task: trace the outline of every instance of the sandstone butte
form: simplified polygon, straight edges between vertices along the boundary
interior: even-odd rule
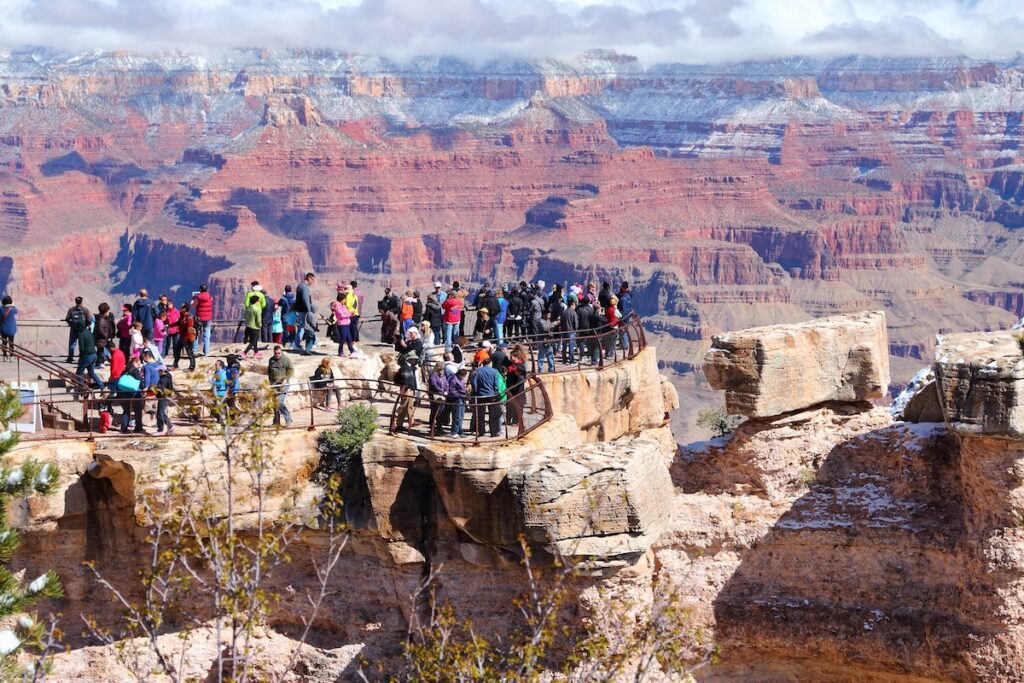
[[[425,442],[380,433],[362,448],[360,490],[345,508],[353,536],[334,575],[313,639],[300,659],[302,681],[348,680],[364,659],[393,665],[397,645],[405,636],[413,589],[425,572],[442,565],[437,589],[481,633],[499,634],[509,627],[510,601],[525,588],[517,537],[526,536],[538,557],[554,546],[592,561],[565,609],[572,620],[629,598],[650,606],[655,581],[677,587],[698,626],[708,629],[721,651],[721,662],[698,672],[702,680],[1024,681],[1024,531],[1024,448],[1019,421],[1021,352],[1009,333],[941,339],[931,381],[916,387],[942,403],[936,423],[900,421],[868,400],[884,392],[887,337],[881,313],[868,312],[721,335],[707,357],[707,374],[738,396],[764,396],[762,385],[784,391],[778,403],[756,402],[730,436],[678,447],[664,416],[678,406],[676,393],[659,373],[655,347],[612,367],[543,377],[553,404],[553,418],[519,442],[479,445]],[[10,516],[24,538],[13,565],[31,574],[47,566],[59,570],[68,596],[53,607],[74,620],[80,612],[111,620],[116,610],[81,565],[87,559],[127,590],[144,558],[139,494],[162,484],[159,463],[198,466],[188,438],[166,437],[147,452],[137,440],[115,438],[26,442],[13,458],[33,456],[58,465],[63,489],[57,496],[12,503]],[[307,528],[275,586],[284,597],[261,638],[271,669],[285,659],[313,576],[304,551],[322,546],[324,532]],[[300,429],[275,436],[275,467],[269,482],[274,510],[294,485],[303,499],[316,499],[321,490],[308,480],[316,461],[315,434]],[[75,638],[70,652],[58,658],[54,680],[116,680],[124,675],[109,650]],[[346,377],[375,377],[382,360],[375,356],[342,365]],[[214,649],[201,641],[193,650],[195,673],[204,673]],[[756,373],[747,361],[755,348],[764,350]],[[801,389],[785,391],[799,369]]]
[[[256,50],[235,52],[219,60],[110,53],[63,55],[36,50],[0,54],[0,288],[11,291],[26,315],[61,316],[76,291],[93,303],[128,295],[140,285],[184,297],[205,280],[219,300],[218,317],[239,318],[239,296],[254,278],[276,292],[310,268],[320,271],[323,294],[338,280],[359,279],[372,300],[384,285],[421,287],[437,279],[477,283],[540,278],[550,282],[627,279],[661,351],[661,359],[689,408],[713,400],[698,371],[713,336],[725,331],[872,309],[886,310],[893,386],[903,385],[934,348],[934,334],[1005,329],[1023,313],[1024,164],[1019,102],[1024,88],[1020,63],[948,59],[805,59],[720,67],[642,64],[606,51],[566,61],[497,62],[479,67],[438,58],[399,65],[370,56]],[[693,410],[685,410],[673,424],[682,440],[693,436]]]

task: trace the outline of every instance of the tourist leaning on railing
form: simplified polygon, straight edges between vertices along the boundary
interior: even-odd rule
[[[0,350],[5,361],[13,359],[13,350],[15,337],[17,333],[17,318],[18,310],[14,305],[11,295],[5,295],[2,300],[2,308],[0,308]]]

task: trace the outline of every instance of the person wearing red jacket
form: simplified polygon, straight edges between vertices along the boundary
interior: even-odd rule
[[[178,325],[179,321],[180,313],[173,303],[170,301],[166,311],[166,334],[163,345],[162,354],[164,357],[168,357],[175,347],[178,341],[179,327]]]
[[[196,323],[196,336],[192,345],[193,355],[198,352],[199,339],[201,338],[203,343],[202,356],[210,356],[210,339],[212,330],[213,310],[214,301],[212,296],[208,291],[207,284],[202,284],[192,301]]]
[[[116,391],[117,381],[125,371],[126,365],[126,359],[125,355],[118,345],[112,340],[108,342],[108,347],[110,354],[110,372],[108,380],[108,386],[111,391]]]

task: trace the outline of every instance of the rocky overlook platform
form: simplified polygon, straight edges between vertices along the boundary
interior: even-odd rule
[[[433,442],[380,433],[363,448],[357,479],[347,491],[346,514],[351,534],[304,661],[309,681],[332,681],[353,676],[361,657],[389,662],[406,633],[414,590],[425,573],[438,569],[437,592],[482,632],[502,634],[508,627],[512,601],[525,587],[519,538],[526,538],[539,559],[556,549],[589,568],[575,583],[566,617],[580,621],[623,600],[650,607],[658,586],[673,585],[691,611],[694,627],[707,628],[721,649],[721,661],[698,672],[703,680],[1024,681],[1024,531],[1024,444],[1014,423],[1019,350],[1010,334],[942,338],[932,388],[945,410],[937,423],[901,421],[870,400],[886,391],[884,315],[865,313],[724,334],[708,354],[708,377],[737,397],[749,417],[728,436],[678,447],[663,419],[676,402],[657,369],[654,347],[612,367],[544,376],[555,414],[521,440],[477,444]],[[64,489],[57,497],[17,502],[10,511],[24,538],[15,567],[58,569],[68,590],[58,610],[110,618],[114,611],[80,564],[90,559],[122,585],[129,585],[142,560],[139,493],[162,485],[161,463],[197,467],[204,443],[172,437],[149,442],[130,438],[23,443],[14,458],[30,455],[59,465]],[[292,496],[314,501],[321,492],[309,477],[316,465],[315,432],[283,430],[275,436],[271,501],[277,510]],[[323,532],[309,527],[276,585],[290,588],[268,626],[269,652],[294,631],[302,592],[313,580],[305,551],[323,544]],[[82,640],[57,661],[56,680],[119,675],[111,651]],[[802,383],[771,404],[769,388]]]

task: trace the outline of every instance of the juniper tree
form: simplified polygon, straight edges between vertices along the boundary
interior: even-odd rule
[[[47,571],[32,579],[28,583],[13,574],[8,566],[19,543],[18,534],[9,527],[6,512],[8,499],[34,493],[48,495],[54,493],[59,478],[57,468],[28,459],[16,465],[8,461],[8,454],[17,443],[18,435],[10,430],[10,425],[23,410],[18,393],[8,387],[0,386],[0,497],[0,619],[21,614],[9,629],[0,630],[0,681],[21,678],[33,679],[41,675],[49,659],[47,655],[52,648],[55,632],[54,626],[44,624],[27,611],[42,597],[54,598],[62,596],[62,588],[54,571]],[[38,656],[26,667],[19,666],[18,653],[24,650],[34,651]]]

